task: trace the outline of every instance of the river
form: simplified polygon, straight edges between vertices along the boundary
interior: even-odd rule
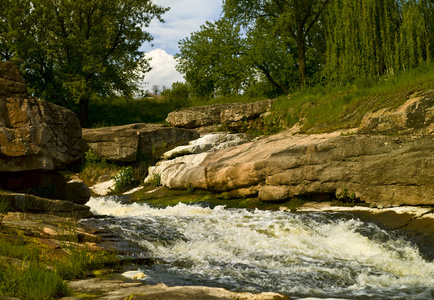
[[[92,198],[87,204],[94,214],[109,216],[84,221],[114,234],[140,249],[134,255],[152,258],[160,263],[138,266],[147,276],[145,280],[150,284],[162,282],[168,285],[200,285],[225,288],[232,291],[257,293],[266,291],[282,293],[294,299],[301,299],[309,297],[343,299],[434,299],[434,263],[423,259],[417,248],[409,242],[380,229],[375,225],[362,222],[343,213],[294,213],[278,211],[227,209],[223,206],[207,207],[203,205],[179,204],[173,207],[157,208],[144,204],[123,204],[117,196]]]

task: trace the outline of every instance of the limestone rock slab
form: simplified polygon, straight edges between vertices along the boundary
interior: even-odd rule
[[[86,142],[88,148],[92,150],[95,154],[108,160],[120,162],[133,162],[141,160],[151,160],[177,145],[184,144],[199,137],[199,133],[193,130],[189,130],[169,127],[163,125],[139,123],[121,126],[106,127],[93,129],[83,129],[83,138]]]

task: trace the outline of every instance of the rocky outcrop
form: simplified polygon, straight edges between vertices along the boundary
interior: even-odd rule
[[[241,293],[231,292],[222,288],[217,288],[194,286],[178,286],[170,287],[161,283],[157,285],[144,285],[139,282],[127,282],[120,280],[106,280],[99,278],[92,279],[73,281],[69,284],[70,288],[76,293],[90,295],[98,293],[98,295],[105,299],[146,299],[165,300],[165,299],[178,300],[190,299],[205,300],[289,300],[288,297],[280,294],[268,292],[258,294],[246,293]]]
[[[234,147],[215,152],[190,155],[159,163],[151,170],[148,178],[160,174],[161,183],[170,188],[183,189],[190,187],[209,190],[219,193],[229,193],[233,197],[256,196],[265,201],[285,201],[294,197],[331,197],[345,189],[356,198],[375,206],[424,205],[434,205],[434,138],[429,135],[416,137],[408,136],[401,137],[360,135],[342,136],[338,132],[321,135],[293,135],[286,132]]]
[[[164,152],[176,146],[187,143],[192,140],[196,139],[200,136],[196,131],[177,128],[173,128],[162,125],[150,124],[131,124],[131,125],[108,127],[93,129],[83,129],[83,138],[86,142],[88,147],[97,155],[111,161],[122,162],[133,162],[142,160],[151,161],[160,156]]]
[[[77,117],[72,111],[48,102],[29,96],[26,92],[26,86],[15,65],[9,62],[0,62],[0,172],[13,172],[33,170],[53,170],[62,168],[81,158],[82,152],[81,128]]]
[[[421,96],[412,97],[405,103],[399,107],[394,109],[384,109],[374,112],[369,113],[364,117],[358,130],[359,133],[382,134],[402,134],[418,132],[422,132],[426,134],[434,134],[434,89],[425,93]]]
[[[249,103],[220,104],[205,106],[186,108],[169,113],[166,121],[175,127],[188,128],[196,128],[210,126],[215,126],[219,124],[224,124],[231,128],[239,127],[245,121],[255,119],[259,117],[264,113],[270,110],[275,100],[265,100]]]
[[[235,134],[217,133],[209,134],[202,137],[189,143],[188,145],[177,147],[172,150],[165,152],[162,157],[165,159],[169,159],[180,156],[184,155],[193,154],[197,154],[209,151],[217,151],[248,142],[250,139],[248,135],[244,134]]]
[[[92,214],[89,207],[73,203],[69,201],[55,200],[41,198],[33,195],[7,192],[0,192],[0,198],[8,204],[8,210],[11,211],[40,214],[41,213],[47,213],[58,216],[65,217],[70,217],[76,219],[87,218],[92,216]]]

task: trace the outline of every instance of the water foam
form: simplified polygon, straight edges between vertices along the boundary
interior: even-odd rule
[[[249,211],[244,209],[228,210],[221,206],[213,208],[182,204],[165,208],[154,208],[144,204],[121,204],[115,197],[109,198],[91,198],[88,204],[94,214],[110,215],[117,218],[101,225],[108,229],[116,227],[125,239],[138,244],[151,256],[167,262],[167,272],[183,278],[193,284],[203,284],[221,286],[234,290],[259,292],[266,291],[280,292],[293,296],[338,297],[351,298],[375,296],[379,298],[398,297],[418,299],[434,294],[434,263],[423,260],[417,249],[407,242],[392,237],[375,226],[351,219],[346,219],[330,213],[311,213],[295,214],[278,211]],[[152,274],[153,270],[148,270],[146,274]]]

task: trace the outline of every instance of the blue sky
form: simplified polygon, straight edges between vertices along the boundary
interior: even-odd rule
[[[152,57],[151,65],[154,69],[145,75],[145,83],[143,85],[145,89],[151,89],[153,85],[171,87],[172,83],[178,81],[183,81],[182,75],[175,70],[176,61],[173,57],[178,51],[178,42],[183,39],[190,36],[191,33],[199,30],[201,25],[207,21],[213,21],[220,18],[222,5],[222,0],[154,0],[153,3],[166,7],[172,8],[163,16],[165,23],[161,23],[155,20],[145,30],[151,33],[154,37],[152,48],[150,42],[143,45],[141,49],[147,53],[147,57]]]

